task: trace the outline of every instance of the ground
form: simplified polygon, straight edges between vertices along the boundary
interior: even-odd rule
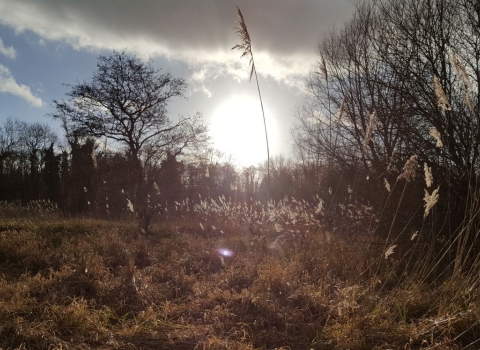
[[[360,237],[353,239],[313,226],[297,230],[263,226],[252,230],[252,225],[210,219],[203,222],[181,218],[156,224],[148,235],[141,234],[133,220],[120,221],[65,217],[57,213],[44,215],[18,213],[0,217],[0,349],[413,349],[456,349],[479,346],[480,314],[476,290],[464,289],[472,282],[460,276],[439,281],[420,278],[410,261],[402,263],[402,252],[409,252],[400,242],[392,254],[385,258],[382,245]],[[232,253],[225,254],[221,249],[229,249]]]

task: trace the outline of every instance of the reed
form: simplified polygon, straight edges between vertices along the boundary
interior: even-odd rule
[[[251,81],[253,74],[255,77],[262,113],[263,118],[266,142],[267,154],[267,175],[268,189],[270,185],[270,157],[268,136],[265,115],[259,82],[252,50],[251,41],[250,35],[247,28],[244,17],[239,7],[237,5],[238,20],[234,23],[234,28],[237,34],[241,40],[241,43],[234,46],[231,50],[240,50],[242,53],[241,58],[245,57],[250,58],[249,63],[250,68],[251,68],[250,72],[249,81]]]

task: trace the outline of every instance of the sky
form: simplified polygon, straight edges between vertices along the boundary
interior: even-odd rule
[[[111,54],[113,50],[122,51],[148,61],[162,72],[183,78],[188,84],[186,96],[171,101],[168,108],[171,119],[201,113],[204,120],[210,127],[213,146],[228,155],[239,165],[253,165],[266,158],[264,127],[256,83],[249,80],[248,59],[240,59],[241,52],[231,50],[239,41],[233,28],[237,15],[236,5],[242,10],[251,38],[253,51],[265,113],[271,156],[280,155],[291,156],[291,129],[295,120],[295,110],[305,99],[305,81],[318,59],[318,41],[334,28],[339,29],[354,11],[354,5],[347,0],[117,0],[0,0],[0,125],[10,116],[28,122],[48,123],[61,134],[59,127],[48,115],[53,112],[52,101],[64,99],[73,84],[89,80],[95,71],[98,56]]]

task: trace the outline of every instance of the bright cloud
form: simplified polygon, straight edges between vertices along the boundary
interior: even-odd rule
[[[5,93],[9,93],[23,99],[33,106],[38,107],[42,107],[44,104],[42,100],[31,93],[30,87],[22,84],[18,84],[15,80],[8,68],[0,64],[0,92]]]
[[[2,54],[7,57],[13,59],[15,59],[16,55],[16,52],[14,48],[12,47],[6,47],[4,44],[2,39],[0,37],[0,54]]]

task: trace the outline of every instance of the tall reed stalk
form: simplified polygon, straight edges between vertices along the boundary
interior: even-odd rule
[[[251,46],[251,41],[249,33],[242,13],[237,5],[238,19],[235,23],[234,28],[237,34],[241,40],[241,44],[235,45],[232,50],[236,49],[242,51],[241,58],[245,57],[250,57],[249,66],[251,66],[249,81],[251,81],[253,74],[255,74],[255,76],[262,112],[264,124],[267,152],[267,189],[269,189],[270,183],[270,161],[269,146],[267,130],[266,122],[263,104],[258,78]]]

